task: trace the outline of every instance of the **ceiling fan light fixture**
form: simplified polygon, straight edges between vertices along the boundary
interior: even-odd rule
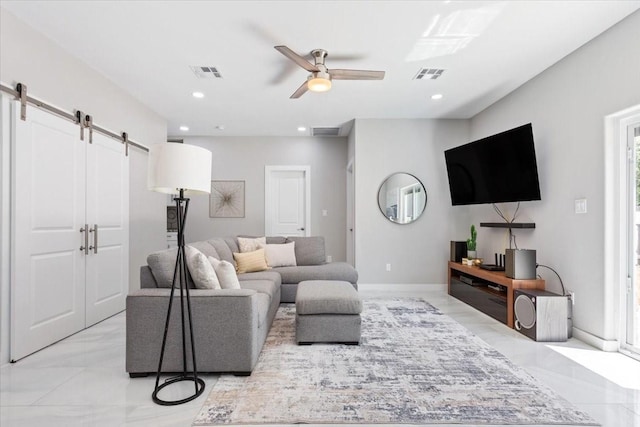
[[[330,90],[332,86],[331,80],[328,78],[317,76],[310,78],[307,82],[307,86],[310,91],[317,92],[325,92]]]

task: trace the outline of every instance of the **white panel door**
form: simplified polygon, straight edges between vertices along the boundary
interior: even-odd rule
[[[309,236],[309,212],[309,167],[303,166],[299,167],[291,166],[267,166],[265,172],[265,234],[276,236]]]
[[[11,359],[16,360],[84,328],[85,322],[84,252],[80,248],[84,241],[81,229],[84,225],[85,203],[85,143],[80,140],[78,126],[45,112],[32,108],[28,109],[26,122],[19,119],[19,103],[15,102],[12,109],[13,134],[12,141],[12,216],[11,327]]]
[[[90,250],[86,260],[86,323],[87,327],[125,309],[125,300],[128,289],[128,240],[129,178],[128,157],[124,155],[124,147],[119,141],[94,133],[93,142],[87,146],[87,221],[89,225],[89,240]]]

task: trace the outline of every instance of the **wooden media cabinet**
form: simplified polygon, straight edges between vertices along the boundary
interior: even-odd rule
[[[488,271],[475,266],[469,266],[449,261],[448,266],[448,290],[449,294],[512,328],[514,327],[514,289],[545,289],[545,281],[541,279],[525,280],[507,278],[504,271]],[[502,285],[502,290],[492,289],[489,285],[493,286]]]

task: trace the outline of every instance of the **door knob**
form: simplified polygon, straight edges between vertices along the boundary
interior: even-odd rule
[[[296,229],[299,231],[304,231],[305,230],[304,226],[303,228]]]

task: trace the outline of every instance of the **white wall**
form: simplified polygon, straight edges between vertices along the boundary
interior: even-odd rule
[[[533,220],[537,229],[516,231],[519,248],[536,249],[538,262],[552,266],[560,273],[567,288],[575,291],[574,326],[604,340],[616,339],[617,304],[615,284],[606,284],[604,274],[604,177],[605,173],[604,150],[604,117],[640,103],[640,12],[636,12],[592,41],[559,62],[473,118],[471,122],[471,138],[478,139],[529,122],[533,124],[541,187],[542,201],[523,203],[521,221]],[[506,244],[505,232],[480,228],[478,239],[479,256],[493,258],[494,252],[503,250]],[[458,227],[467,227],[469,216],[474,222],[499,220],[489,206],[459,208],[455,211]],[[559,293],[560,285],[552,274],[540,268],[549,290]],[[588,199],[588,214],[574,214],[574,200],[578,198]],[[513,212],[514,204],[506,204],[505,208]]]
[[[266,165],[311,165],[311,234],[325,236],[326,254],[332,256],[333,261],[344,261],[346,257],[345,237],[346,221],[346,187],[347,139],[339,137],[186,137],[184,143],[196,145],[209,149],[213,153],[212,180],[245,180],[245,218],[209,218],[209,198],[205,196],[191,198],[186,229],[186,242],[193,241],[219,236],[226,236],[242,234],[255,235],[264,235],[264,172]],[[327,210],[327,216],[321,216],[322,210]]]
[[[404,284],[408,283],[429,284],[445,284],[450,240],[459,240],[465,237],[465,231],[453,230],[450,225],[451,205],[444,156],[445,149],[468,142],[468,120],[392,120],[356,119],[354,129],[356,168],[356,263],[361,283]],[[413,223],[404,225],[392,223],[385,218],[378,208],[378,190],[385,178],[396,172],[405,172],[415,176],[424,184],[427,195],[427,205],[421,217]],[[391,263],[391,272],[386,271],[386,263]]]
[[[49,39],[25,24],[3,8],[0,17],[0,80],[3,84],[14,87],[19,82],[26,85],[30,95],[70,112],[80,110],[93,116],[96,124],[118,133],[126,131],[131,139],[144,144],[166,141],[166,121],[94,70],[67,53]],[[166,196],[146,191],[146,154],[133,147],[130,151],[130,174],[131,178],[130,197],[130,289],[139,288],[138,267],[146,262],[147,253],[165,248],[165,212]],[[3,279],[0,305],[2,311],[0,318],[2,335],[0,339],[1,363],[7,363],[9,339],[8,332],[9,313],[6,298],[9,283]],[[2,233],[3,245],[8,236]],[[10,219],[2,215],[3,224]],[[2,144],[10,142],[3,137]]]

